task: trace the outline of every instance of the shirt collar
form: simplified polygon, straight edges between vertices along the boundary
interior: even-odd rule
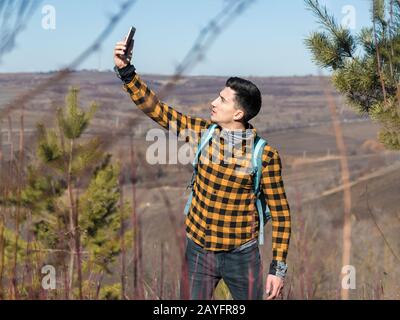
[[[221,126],[217,124],[217,127],[220,131],[221,135],[226,136],[230,136],[235,138],[248,139],[254,138],[257,134],[257,130],[256,129],[252,124],[246,122],[245,129],[233,129],[235,130],[225,129],[221,127]]]

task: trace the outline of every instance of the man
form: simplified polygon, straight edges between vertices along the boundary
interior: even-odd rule
[[[189,271],[189,291],[191,299],[211,299],[215,288],[221,278],[225,281],[234,299],[263,299],[262,268],[258,244],[259,219],[255,203],[252,176],[239,170],[243,165],[238,163],[237,157],[226,155],[226,145],[237,148],[248,155],[252,151],[247,142],[254,139],[257,130],[248,122],[258,114],[261,107],[261,94],[257,87],[249,81],[235,77],[228,79],[224,88],[210,106],[210,120],[184,115],[158,99],[154,92],[148,88],[130,63],[132,51],[125,55],[126,47],[123,41],[116,43],[114,51],[115,72],[124,83],[124,89],[129,93],[132,100],[144,113],[163,127],[181,134],[187,129],[199,136],[213,124],[217,124],[215,131],[219,138],[212,137],[210,150],[218,161],[199,161],[193,188],[193,197],[185,221],[187,236],[185,257]],[[281,292],[287,268],[286,262],[291,230],[290,208],[286,196],[281,174],[281,161],[278,151],[267,144],[262,152],[262,188],[270,210],[272,219],[272,250],[273,255],[266,281],[266,291],[267,299],[275,299]]]

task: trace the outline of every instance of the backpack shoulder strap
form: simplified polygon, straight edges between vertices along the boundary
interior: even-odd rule
[[[263,246],[264,240],[264,209],[265,205],[268,208],[265,203],[264,204],[261,202],[265,201],[265,198],[261,197],[262,191],[261,187],[262,171],[262,157],[265,146],[268,142],[257,135],[254,142],[253,147],[254,147],[252,155],[252,165],[254,177],[254,183],[253,190],[255,195],[256,201],[256,206],[259,217],[259,244]]]
[[[213,123],[213,124],[209,126],[205,132],[201,135],[201,138],[193,161],[192,164],[195,170],[197,170],[197,166],[200,154],[204,148],[208,143],[212,137],[216,127],[217,127],[217,124]]]
[[[257,198],[259,197],[261,183],[262,173],[262,157],[265,145],[267,144],[267,141],[263,139],[257,135],[254,142],[253,146],[252,161],[252,166],[255,179],[254,180],[254,187],[253,185],[254,192]]]

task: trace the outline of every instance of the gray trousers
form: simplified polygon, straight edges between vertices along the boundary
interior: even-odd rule
[[[204,249],[189,238],[186,239],[185,262],[187,267],[186,278],[181,280],[187,282],[190,299],[199,300],[208,300],[212,299],[214,290],[220,280],[223,279],[229,289],[234,300],[261,300],[263,297],[263,269],[257,240],[252,241],[232,250],[219,252],[209,251]]]

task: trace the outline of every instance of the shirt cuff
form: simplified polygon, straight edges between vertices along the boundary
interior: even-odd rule
[[[277,276],[284,280],[285,277],[287,272],[287,268],[288,268],[286,263],[282,261],[279,261],[273,260],[270,265],[269,272],[269,274]]]
[[[122,68],[118,68],[117,66],[114,66],[114,70],[118,78],[119,78],[126,84],[130,83],[133,79],[136,73],[135,70],[136,70],[134,66],[130,64],[128,64],[128,65]]]

